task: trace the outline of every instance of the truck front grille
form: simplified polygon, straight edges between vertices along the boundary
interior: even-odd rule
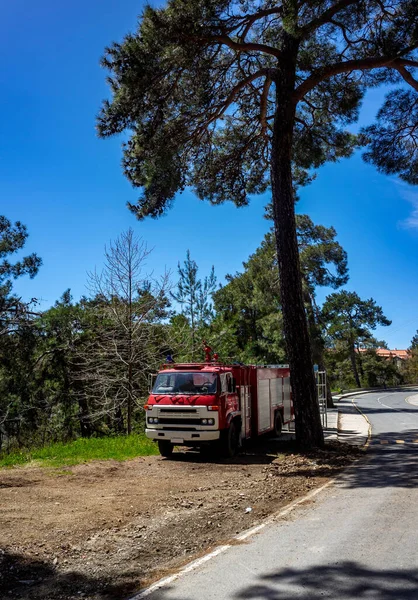
[[[179,409],[166,408],[159,408],[159,413],[162,414],[167,414],[175,416],[175,415],[192,414],[196,414],[198,409],[194,408],[186,408],[182,407],[179,411]]]
[[[164,417],[159,417],[159,424],[166,425],[164,424],[181,425],[200,425],[202,421],[198,418],[184,418]]]
[[[187,430],[183,427],[169,426],[171,427],[162,427],[162,430],[167,431],[185,431],[189,432],[193,431],[197,431],[197,428],[193,427],[188,427]]]

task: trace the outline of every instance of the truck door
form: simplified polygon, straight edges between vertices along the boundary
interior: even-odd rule
[[[220,375],[221,385],[221,393],[224,399],[225,405],[225,415],[227,419],[230,414],[239,412],[239,405],[238,394],[235,385],[235,381],[232,375],[233,374],[229,372]]]

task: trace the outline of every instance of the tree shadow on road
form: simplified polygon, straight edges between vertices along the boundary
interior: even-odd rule
[[[377,408],[367,407],[367,408],[362,406],[362,413],[366,415],[372,414],[380,414],[378,415],[387,414],[394,414],[394,409],[383,407],[375,407]],[[418,416],[418,409],[406,406],[401,409],[397,409],[396,412],[401,413],[410,414],[414,414]],[[347,412],[352,408],[351,412],[354,414],[358,414],[358,411],[350,406],[346,406],[348,407],[344,407],[344,411]]]
[[[396,432],[388,432],[379,436],[373,436],[370,449],[366,452],[359,452],[360,460],[341,473],[336,480],[336,486],[350,488],[383,488],[390,487],[411,489],[418,486],[418,443],[413,445],[413,440],[418,440],[418,430],[407,430],[400,434]],[[290,470],[286,473],[281,473],[280,476],[288,478],[296,476],[300,477],[325,476],[330,475],[327,466],[327,461],[322,461],[319,457],[315,470],[309,469],[299,469],[295,471]],[[403,443],[397,443],[400,437]]]
[[[238,590],[232,594],[228,595],[228,600],[289,600],[293,598],[300,600],[355,600],[368,600],[372,598],[376,600],[416,600],[418,596],[418,574],[416,570],[375,570],[355,562],[348,561],[329,566],[322,565],[314,566],[304,569],[287,568],[279,571],[261,576],[256,584]],[[186,600],[182,595],[173,595],[173,589],[163,588],[150,596],[150,600]],[[226,596],[218,595],[219,599],[226,600]],[[192,597],[188,595],[187,600]]]
[[[381,435],[373,436],[370,448],[364,460],[360,461],[341,475],[337,483],[342,486],[352,488],[357,487],[370,488],[401,487],[409,489],[418,486],[418,443],[413,442],[418,439],[418,429],[411,429],[401,432],[386,432]],[[418,589],[416,597],[418,599]]]
[[[368,568],[358,563],[349,561],[337,565],[327,566],[321,565],[304,569],[286,569],[261,577],[258,584],[238,592],[232,597],[237,600],[283,600],[295,597],[301,600],[322,600],[326,598],[337,600],[369,599],[374,598],[380,600],[416,600],[418,589],[418,574],[416,570],[397,570],[381,571]]]

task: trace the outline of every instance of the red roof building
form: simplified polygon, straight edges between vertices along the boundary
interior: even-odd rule
[[[410,357],[408,350],[399,350],[395,348],[394,350],[387,349],[381,348],[376,349],[376,354],[380,356],[385,358],[392,359],[397,358],[401,360],[406,360]]]
[[[389,349],[381,348],[377,348],[375,351],[377,355],[388,360],[392,360],[399,368],[403,364],[410,358],[410,354],[408,350]],[[369,349],[364,348],[360,348],[359,352],[363,353],[368,351]]]

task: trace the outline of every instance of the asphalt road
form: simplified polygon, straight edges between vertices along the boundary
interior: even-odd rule
[[[404,398],[417,392],[390,392],[360,396],[354,400],[371,421],[373,436],[367,458],[345,472],[341,478],[308,502],[263,530],[245,543],[235,546],[191,572],[183,575],[170,585],[160,589],[148,596],[152,600],[284,600],[296,598],[303,600],[355,600],[418,600],[418,407],[408,404]]]

